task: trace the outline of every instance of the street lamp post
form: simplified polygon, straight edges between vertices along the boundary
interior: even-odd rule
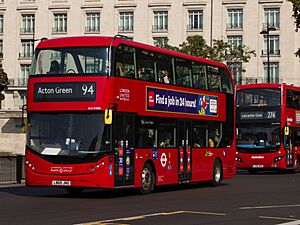
[[[274,31],[277,30],[273,27],[271,27],[270,28],[269,23],[267,23],[267,28],[261,31],[260,34],[266,35],[267,37],[267,83],[270,83],[270,59],[269,54],[270,56],[269,47],[270,49],[269,44],[270,46],[269,39],[269,33],[270,31]]]

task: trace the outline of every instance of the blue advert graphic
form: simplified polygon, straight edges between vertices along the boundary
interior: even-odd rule
[[[197,115],[210,116],[218,116],[218,97],[214,96],[199,94],[187,93],[162,89],[153,88],[151,87],[147,87],[147,110],[156,111],[177,113],[181,113]]]
[[[157,148],[153,148],[152,151],[152,156],[153,160],[158,160],[158,149]]]

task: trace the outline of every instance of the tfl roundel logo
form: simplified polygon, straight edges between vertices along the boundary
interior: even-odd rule
[[[155,93],[153,91],[149,91],[148,94],[148,107],[154,107],[155,105],[154,99],[155,97]]]

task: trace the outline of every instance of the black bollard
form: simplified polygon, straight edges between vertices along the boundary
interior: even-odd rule
[[[20,184],[22,180],[23,163],[23,156],[21,155],[17,155],[16,160],[16,180],[18,184]]]

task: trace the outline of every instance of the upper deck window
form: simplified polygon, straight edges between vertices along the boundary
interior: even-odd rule
[[[64,48],[42,49],[37,52],[34,58],[31,73],[31,75],[41,75],[45,74],[52,75],[70,75],[74,74],[83,75],[107,75],[107,47],[86,47],[78,48],[80,47],[73,48]]]
[[[245,106],[258,105],[275,106],[279,106],[281,103],[280,93],[280,89],[275,89],[271,88],[267,89],[259,88],[255,88],[253,89],[249,89],[241,90],[237,91],[237,106]]]
[[[286,96],[287,102],[287,107],[289,108],[300,109],[300,92],[291,90],[287,90],[287,98]]]

